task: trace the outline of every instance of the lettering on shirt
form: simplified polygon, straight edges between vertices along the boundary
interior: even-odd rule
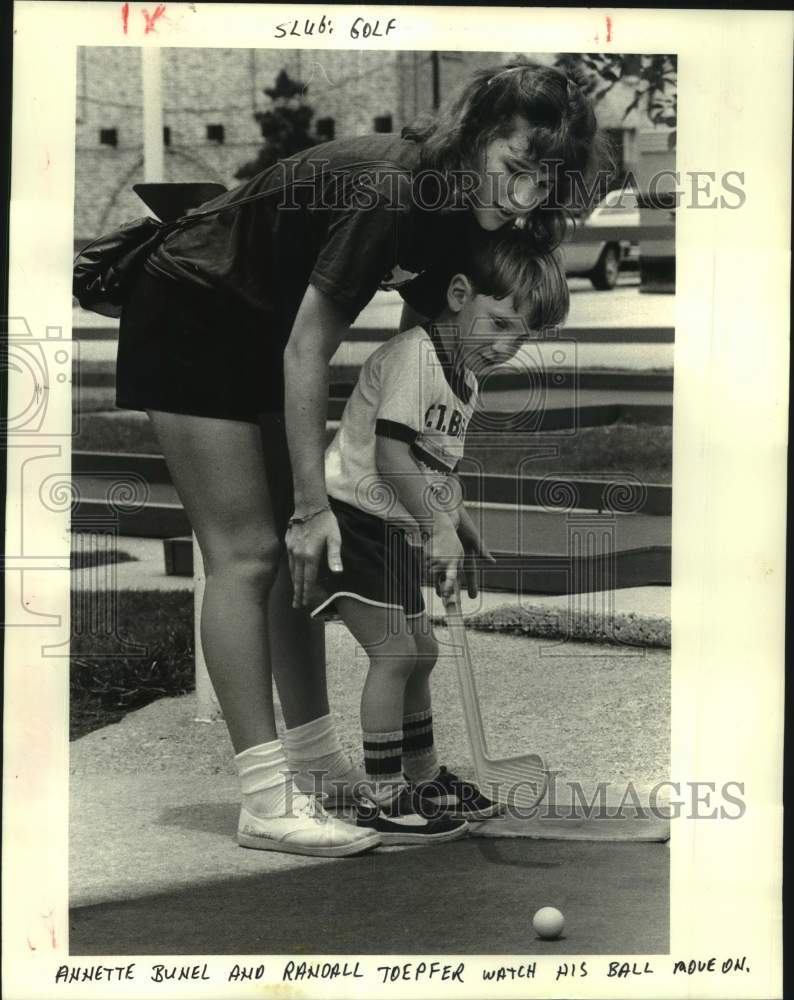
[[[467,422],[462,413],[454,408],[448,413],[450,408],[445,404],[433,404],[427,409],[424,419],[424,425],[426,429],[437,431],[457,439],[462,439],[466,434]]]

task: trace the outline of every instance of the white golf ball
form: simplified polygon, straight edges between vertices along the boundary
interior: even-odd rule
[[[540,938],[551,940],[557,938],[561,933],[564,927],[565,922],[563,914],[557,909],[553,907],[543,907],[536,912],[532,920],[533,927]]]

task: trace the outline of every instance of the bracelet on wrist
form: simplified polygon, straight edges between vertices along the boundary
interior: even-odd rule
[[[294,514],[289,518],[288,525],[291,527],[295,525],[303,525],[320,514],[331,509],[329,504],[327,504],[305,515],[300,515]]]

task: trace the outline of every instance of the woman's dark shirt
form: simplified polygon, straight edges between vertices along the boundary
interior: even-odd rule
[[[434,209],[439,200],[438,187],[419,169],[420,145],[395,135],[378,135],[330,141],[274,165],[239,187],[201,206],[196,212],[225,205],[264,191],[268,193],[253,203],[224,211],[172,233],[150,259],[148,268],[180,281],[216,290],[268,316],[273,329],[286,339],[308,284],[314,285],[341,307],[352,322],[378,289],[398,288],[405,299],[421,312],[423,301],[411,296],[411,284],[422,294],[431,272],[459,247],[470,218],[467,211],[440,212]],[[421,181],[421,199],[417,197],[417,174]],[[423,282],[412,280],[425,273]]]

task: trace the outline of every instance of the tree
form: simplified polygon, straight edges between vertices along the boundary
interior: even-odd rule
[[[308,89],[302,81],[292,79],[283,68],[276,78],[274,86],[263,90],[273,106],[268,110],[254,113],[254,118],[258,122],[265,141],[254,159],[244,164],[234,175],[239,179],[246,179],[268,168],[281,159],[295,154],[318,143],[322,139],[312,130],[313,108],[304,100]]]
[[[623,114],[624,119],[637,108],[644,110],[652,124],[670,128],[669,147],[675,146],[675,131],[677,116],[677,61],[675,56],[664,55],[598,54],[577,54],[560,54],[555,61],[555,65],[581,82],[597,103],[619,83],[627,84],[633,91],[633,95]]]

